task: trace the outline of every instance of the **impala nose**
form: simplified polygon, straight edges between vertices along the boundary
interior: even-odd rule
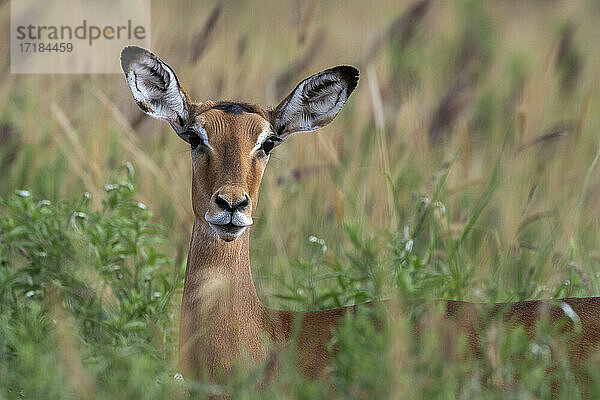
[[[247,194],[244,194],[241,199],[233,200],[228,199],[224,196],[219,193],[218,192],[214,200],[216,205],[225,210],[232,212],[236,211],[236,210],[245,208],[249,203],[249,199]]]
[[[228,241],[233,240],[241,235],[245,230],[249,226],[253,223],[251,212],[252,212],[252,200],[245,190],[238,186],[227,185],[221,187],[212,195],[212,199],[204,218],[221,239]]]

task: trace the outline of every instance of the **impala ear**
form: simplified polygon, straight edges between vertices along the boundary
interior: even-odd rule
[[[297,132],[309,132],[324,126],[331,122],[339,112],[356,86],[359,78],[359,71],[351,66],[338,66],[318,73],[302,81],[271,113],[271,123],[276,134],[283,139]]]
[[[168,121],[178,134],[188,122],[190,101],[187,95],[182,89],[174,72],[170,67],[155,55],[147,50],[136,46],[126,46],[121,53],[121,64],[134,99],[139,107],[147,114],[155,118]]]

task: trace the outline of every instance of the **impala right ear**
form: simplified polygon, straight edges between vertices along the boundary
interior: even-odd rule
[[[190,100],[180,86],[174,71],[164,62],[148,50],[135,46],[126,46],[121,53],[121,64],[134,99],[139,107],[147,114],[157,119],[168,121],[177,133],[181,133],[189,120]]]
[[[325,126],[335,118],[357,85],[359,77],[359,71],[352,66],[342,65],[318,73],[302,81],[271,113],[271,124],[276,135],[282,140],[297,132],[309,132]]]

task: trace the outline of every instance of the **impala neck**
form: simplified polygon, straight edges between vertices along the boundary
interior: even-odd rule
[[[184,290],[184,297],[191,296],[196,300],[200,297],[215,296],[215,300],[224,301],[238,305],[247,312],[249,307],[256,307],[261,308],[262,304],[257,296],[251,272],[249,253],[249,230],[245,231],[239,238],[231,242],[225,242],[216,237],[204,223],[195,222],[188,257]]]
[[[254,360],[262,355],[261,333],[265,326],[265,308],[258,298],[251,274],[249,258],[249,234],[248,230],[235,240],[228,243],[217,238],[205,223],[196,221],[193,230],[188,257],[180,319],[180,364],[183,371],[198,376],[204,373],[198,367],[207,368],[211,375],[230,372],[235,359],[241,354],[249,354]]]

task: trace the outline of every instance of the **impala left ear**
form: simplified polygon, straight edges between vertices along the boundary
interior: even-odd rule
[[[341,109],[358,83],[359,71],[353,66],[338,66],[318,73],[302,81],[271,113],[271,123],[274,131],[282,140],[297,132],[310,132],[326,125],[334,119]]]
[[[126,46],[121,53],[121,65],[124,72],[133,97],[139,107],[147,114],[155,118],[168,121],[179,135],[188,121],[190,109],[190,100],[181,87],[173,70],[163,61],[148,50],[135,46]]]

